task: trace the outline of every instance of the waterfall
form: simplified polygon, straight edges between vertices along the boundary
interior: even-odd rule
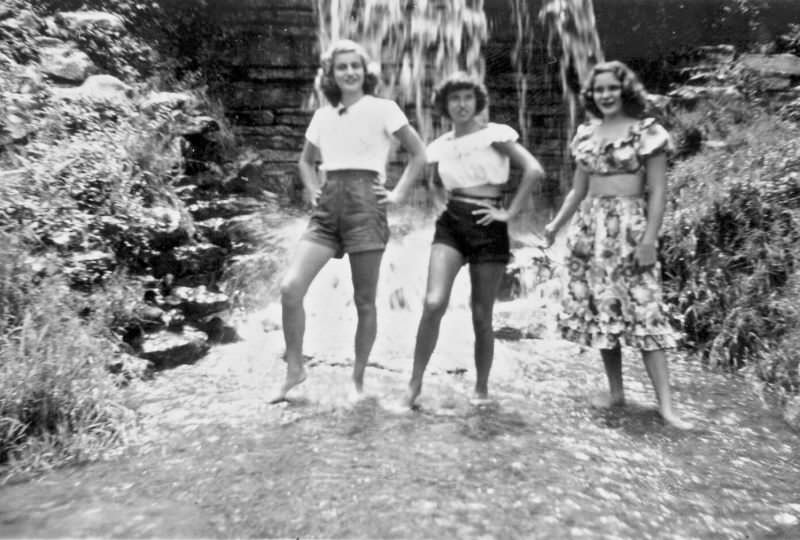
[[[455,71],[465,71],[483,80],[485,69],[482,47],[488,38],[488,28],[482,0],[317,0],[319,48],[322,52],[335,40],[345,38],[354,40],[364,46],[373,61],[380,62],[382,83],[380,93],[405,105],[414,104],[418,130],[427,141],[438,131],[429,113],[433,87]],[[318,94],[317,103],[322,102]]]
[[[603,54],[596,28],[593,4],[592,0],[546,0],[538,16],[548,29],[548,50],[553,51],[557,46],[560,51],[560,72],[562,89],[568,105],[570,134],[576,121],[579,90],[593,65],[603,60]]]

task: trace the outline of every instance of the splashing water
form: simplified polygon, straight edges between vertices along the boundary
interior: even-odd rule
[[[552,52],[557,40],[560,51],[560,73],[563,93],[567,99],[570,121],[569,129],[571,134],[576,119],[579,91],[593,65],[604,60],[596,25],[592,0],[548,0],[541,9],[539,17],[548,29],[548,49]]]
[[[320,50],[324,51],[334,41],[345,38],[354,40],[364,46],[371,58],[381,63],[382,96],[398,100],[402,105],[414,104],[418,129],[427,141],[437,132],[429,112],[432,88],[453,72],[465,71],[483,80],[485,73],[485,65],[481,50],[488,37],[488,27],[481,0],[317,0]],[[317,103],[324,103],[323,99],[318,92]]]

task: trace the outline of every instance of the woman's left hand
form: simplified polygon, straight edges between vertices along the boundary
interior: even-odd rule
[[[494,221],[503,222],[507,222],[510,217],[509,212],[505,209],[495,207],[487,203],[485,207],[472,211],[473,216],[474,215],[480,216],[476,223],[483,225],[488,225]]]
[[[648,268],[654,265],[657,261],[657,252],[655,244],[651,243],[641,243],[636,246],[634,253],[634,260],[639,268]]]

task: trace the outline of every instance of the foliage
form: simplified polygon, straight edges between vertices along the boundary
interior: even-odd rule
[[[791,53],[800,56],[800,24],[794,23],[790,23],[788,26],[788,31],[777,38],[776,43],[776,52],[783,53]]]
[[[120,395],[104,368],[110,353],[109,343],[100,337],[97,324],[91,320],[83,320],[77,316],[78,298],[61,277],[43,278],[29,262],[27,247],[18,237],[0,232],[0,383],[0,461],[17,471],[92,458],[98,452],[119,441],[130,420],[119,403]]]
[[[670,205],[664,225],[663,254],[664,269],[670,300],[677,309],[690,346],[697,350],[711,365],[738,368],[750,359],[763,363],[775,362],[772,350],[779,350],[784,340],[792,339],[800,320],[800,311],[791,300],[800,245],[800,127],[764,113],[753,112],[745,118],[739,118],[736,111],[708,110],[705,114],[678,114],[677,123],[687,125],[700,121],[707,131],[725,142],[725,148],[707,150],[675,164],[671,172]]]

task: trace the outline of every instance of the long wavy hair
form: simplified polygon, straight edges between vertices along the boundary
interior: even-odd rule
[[[335,58],[337,54],[353,52],[359,55],[364,69],[364,80],[362,88],[365,94],[374,95],[379,82],[379,75],[374,72],[368,55],[363,47],[352,40],[343,39],[333,42],[321,56],[321,65],[317,73],[318,86],[329,103],[336,107],[341,101],[341,90],[333,77]]]
[[[598,63],[591,70],[581,92],[581,98],[586,109],[597,118],[604,117],[594,100],[593,88],[596,77],[602,73],[610,73],[621,82],[621,99],[623,112],[627,115],[634,118],[641,118],[644,114],[647,107],[647,92],[637,76],[627,65],[622,62],[614,60]]]
[[[448,77],[435,89],[433,99],[434,110],[439,114],[449,119],[450,118],[447,108],[447,102],[449,94],[455,91],[467,89],[474,91],[476,100],[476,108],[475,115],[479,114],[485,109],[488,98],[488,93],[485,87],[480,81],[466,73],[458,71],[452,74]]]

